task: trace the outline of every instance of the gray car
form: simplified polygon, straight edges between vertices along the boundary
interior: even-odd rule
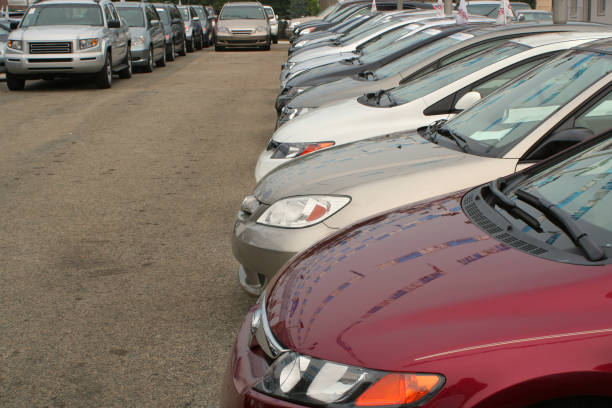
[[[209,15],[206,9],[202,6],[193,6],[200,19],[203,38],[205,48],[213,45],[214,41],[214,33],[212,21],[214,16]]]
[[[381,136],[327,149],[297,159],[276,169],[260,181],[253,194],[244,200],[234,225],[233,252],[240,265],[239,278],[244,289],[251,293],[258,293],[285,262],[295,254],[337,230],[383,211],[474,186],[513,173],[593,135],[612,128],[612,112],[609,105],[612,100],[612,40],[607,40],[574,49],[538,66],[445,123],[441,122],[420,130]],[[579,129],[580,138],[575,138],[569,130]],[[344,255],[340,251],[336,256],[340,261]]]
[[[154,5],[161,19],[164,31],[165,44],[166,48],[166,60],[173,61],[177,54],[182,56],[186,55],[186,49],[187,45],[186,40],[184,24],[181,13],[175,5],[170,3],[155,3]]]
[[[8,34],[10,31],[10,26],[3,24],[0,20],[0,73],[6,72],[4,56],[5,51],[8,39]]]
[[[202,24],[198,15],[193,6],[178,6],[178,7],[182,14],[184,23],[187,45],[187,51],[190,52],[204,48],[204,39],[202,31]]]
[[[128,24],[131,38],[131,46],[132,62],[135,67],[142,67],[145,72],[152,72],[155,66],[162,67],[166,65],[166,57],[164,35],[163,27],[159,15],[152,4],[148,3],[125,2],[123,3],[116,3],[117,10],[122,19]]]

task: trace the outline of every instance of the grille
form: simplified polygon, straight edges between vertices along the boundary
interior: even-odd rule
[[[491,222],[477,209],[476,205],[472,201],[471,203],[471,196],[468,204],[468,200],[465,201],[464,206],[464,210],[473,221],[483,229],[490,235],[493,235],[502,232],[500,228]]]
[[[31,63],[48,63],[67,62],[71,62],[74,60],[71,58],[31,58],[27,60]]]
[[[254,30],[250,29],[233,29],[231,30],[233,34],[250,34],[254,32]]]
[[[246,40],[229,40],[228,43],[233,44],[253,44],[257,42],[257,40],[248,40],[244,39]]]
[[[67,54],[72,52],[72,42],[34,42],[29,44],[31,54]]]

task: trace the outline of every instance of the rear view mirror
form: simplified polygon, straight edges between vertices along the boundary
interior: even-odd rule
[[[120,21],[116,20],[109,20],[108,23],[108,28],[120,28],[121,26],[121,25]]]
[[[457,111],[462,111],[470,107],[481,99],[482,99],[481,93],[474,91],[470,91],[463,95],[456,103],[454,109]]]
[[[561,130],[555,132],[536,148],[528,157],[529,160],[541,160],[549,157],[576,144],[587,140],[593,137],[594,133],[590,129],[584,128],[572,128]]]

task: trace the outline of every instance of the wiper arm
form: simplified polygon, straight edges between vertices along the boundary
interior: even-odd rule
[[[523,210],[517,207],[516,203],[512,200],[498,188],[498,184],[497,179],[488,184],[489,190],[493,197],[493,201],[513,217],[521,220],[536,231],[542,233],[543,231],[538,220]]]
[[[467,143],[463,137],[457,134],[451,130],[447,128],[442,127],[437,130],[437,133],[442,135],[453,140],[457,145],[463,152],[467,152]]]
[[[358,77],[361,78],[363,78],[367,80],[372,80],[376,78],[374,72],[367,70],[369,71],[363,71],[358,73]]]
[[[515,193],[518,199],[535,208],[544,214],[552,223],[556,225],[568,235],[575,245],[583,251],[587,259],[593,262],[602,260],[607,257],[601,247],[589,236],[571,216],[563,210],[547,200],[536,196],[522,189],[518,189]]]

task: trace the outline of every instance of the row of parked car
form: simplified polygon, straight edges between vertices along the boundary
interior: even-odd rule
[[[6,71],[7,85],[10,90],[22,90],[26,80],[62,77],[91,76],[100,88],[111,88],[114,74],[122,78],[130,78],[135,67],[150,73],[156,66],[162,67],[175,58],[214,44],[215,38],[216,15],[211,7],[191,5],[175,5],[170,3],[126,2],[113,3],[107,0],[42,0],[29,7],[21,19],[0,21],[0,72]]]
[[[246,291],[260,296],[238,332],[223,390],[222,407],[280,407],[575,408],[612,407],[612,116],[612,26],[589,24],[521,23],[469,14],[466,25],[417,4],[411,11],[369,11],[295,27],[287,62],[282,66],[277,128],[257,161],[255,190],[242,203],[233,229],[233,254],[239,263],[238,280]],[[363,2],[353,1],[336,6],[336,10],[362,7]]]

